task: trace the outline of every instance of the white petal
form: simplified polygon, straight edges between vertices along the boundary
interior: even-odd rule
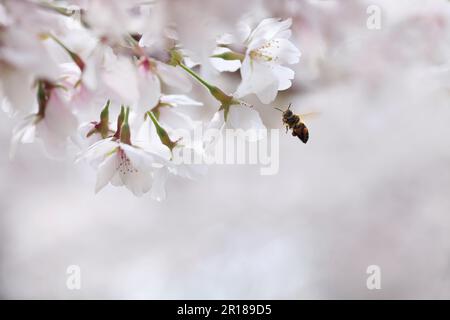
[[[69,137],[76,132],[77,124],[77,119],[71,111],[64,100],[60,95],[59,89],[53,89],[50,95],[45,112],[45,116],[36,125],[36,134],[43,142],[48,156],[59,159],[65,155],[66,147]]]
[[[116,172],[117,164],[117,155],[115,152],[114,154],[109,156],[99,165],[97,175],[97,179],[96,183],[95,192],[97,193],[107,185],[113,177]]]
[[[94,129],[95,125],[89,122],[81,124],[77,131],[77,133],[72,136],[71,135],[71,140],[76,146],[82,150],[85,150],[92,145],[102,139],[101,135],[97,132],[95,132],[88,137],[87,136],[87,135],[90,131]]]
[[[20,141],[25,144],[28,143],[32,143],[34,142],[36,133],[35,134],[36,128],[36,126],[35,125],[31,125],[24,128],[24,129],[21,140]]]
[[[214,114],[212,119],[207,126],[205,130],[205,134],[203,140],[203,144],[206,154],[210,155],[210,156],[214,154],[215,148],[225,127],[224,111],[219,111]]]
[[[155,161],[158,163],[164,163],[170,160],[171,156],[171,153],[168,147],[162,144],[157,134],[154,126],[150,119],[147,119],[141,126],[135,139],[134,140],[134,144],[138,146],[148,153],[155,157]]]
[[[138,83],[135,68],[131,61],[124,57],[116,57],[109,55],[111,56],[105,58],[105,64],[107,68],[103,75],[103,81],[112,91],[121,102],[130,105],[135,105],[139,98]]]
[[[224,117],[224,113],[223,111],[219,111],[217,112],[216,112],[211,120],[208,125],[206,129],[207,130],[213,129],[220,130],[224,127],[225,123]]]
[[[161,85],[159,80],[157,76],[150,71],[146,71],[140,70],[139,75],[139,92],[140,96],[139,98],[138,109],[148,110],[156,106],[160,98],[161,94]]]
[[[2,66],[1,73],[1,78],[0,86],[3,92],[2,92],[8,99],[12,112],[18,111],[23,113],[27,113],[31,111],[34,104],[35,98],[35,94],[31,88],[31,81],[30,74],[27,72],[15,69],[11,69],[6,66]]]
[[[171,108],[161,108],[160,111],[160,120],[163,124],[166,130],[192,130],[195,126],[194,121],[188,116]],[[172,137],[172,133],[170,133],[171,138],[177,139],[180,137]]]
[[[201,106],[204,104],[201,102],[199,102],[185,95],[163,95],[161,98],[161,102],[169,104],[176,107],[179,106]]]
[[[174,159],[174,161],[178,161],[179,165],[174,166],[173,170],[175,174],[183,178],[195,180],[206,174],[208,169],[204,163],[183,163],[184,156],[186,153],[186,159],[192,159],[190,160],[199,159],[203,159],[204,151],[202,148],[196,147],[186,146],[182,146],[174,149],[174,155],[179,159]]]
[[[124,181],[123,183],[121,175],[118,170],[116,170],[113,176],[110,181],[110,183],[114,186],[119,187],[124,185]]]
[[[120,146],[124,151],[126,155],[129,159],[133,167],[140,171],[146,171],[151,169],[151,164],[157,160],[155,156],[148,153],[141,149],[125,144],[121,144]]]
[[[45,116],[42,121],[44,121],[51,132],[60,139],[64,140],[75,132],[77,128],[77,119],[71,111],[66,103],[60,95],[56,88],[51,93],[45,112]]]
[[[234,72],[238,70],[241,66],[241,61],[239,60],[227,60],[220,58],[210,58],[210,61],[214,68],[215,68],[220,72]],[[213,56],[214,55],[222,54],[227,52],[231,52],[232,51],[226,48],[218,48],[213,52]]]
[[[134,195],[139,197],[150,190],[152,185],[152,179],[150,171],[139,171],[135,172],[120,173],[121,177],[124,184]]]
[[[2,111],[6,113],[9,117],[13,117],[15,112],[14,111],[11,105],[11,104],[1,91],[1,82],[0,84],[0,103]]]
[[[35,123],[34,125],[35,117],[33,116],[26,118],[19,123],[13,130],[11,141],[9,157],[12,159],[15,157],[16,152],[19,142],[24,143],[31,143],[34,141],[36,128]]]
[[[247,136],[246,138],[250,141],[255,141],[261,139],[265,136],[266,132],[266,128],[263,123],[257,111],[251,108],[242,106],[231,106],[229,112],[227,121],[232,128],[237,129],[242,129],[247,131]]]
[[[251,28],[247,23],[241,22],[237,24],[237,37],[239,42],[244,43],[249,37],[251,33]]]
[[[280,91],[285,90],[291,87],[293,85],[292,84],[291,80],[294,79],[295,73],[294,71],[286,67],[281,66],[278,66],[274,67],[273,71],[276,77],[278,78],[279,84],[278,90]]]
[[[119,145],[118,143],[109,139],[105,139],[95,143],[91,146],[83,153],[77,157],[76,162],[83,160],[87,160],[87,162],[96,167],[105,159],[107,155],[114,151]]]
[[[4,32],[2,32],[2,43],[1,52],[2,60],[5,60],[7,64],[13,65],[18,69],[25,70],[31,74],[35,74],[37,78],[43,78],[51,80],[55,80],[58,74],[58,68],[56,63],[49,54],[41,41],[32,32],[28,32],[20,28],[9,28]]]
[[[11,23],[11,19],[8,15],[3,5],[3,4],[0,3],[0,24],[4,25],[5,26],[10,24]]]
[[[47,156],[53,159],[59,159],[57,160],[63,159],[66,153],[66,139],[62,139],[53,133],[46,124],[43,119],[36,124],[36,136],[40,138],[44,146],[45,152]]]
[[[189,92],[192,88],[192,84],[190,78],[179,68],[174,67],[160,62],[157,62],[156,66],[158,74],[163,82],[168,85],[172,87],[176,88],[183,92]]]
[[[252,33],[250,37],[250,43],[248,47],[251,51],[253,49],[261,43],[261,41],[269,41],[275,38],[279,37],[283,37],[290,36],[290,33],[284,32],[289,29],[292,24],[292,20],[288,19],[281,21],[277,19],[269,18],[271,19],[266,19],[261,22],[255,29]]]
[[[233,35],[228,33],[225,33],[221,35],[216,39],[216,43],[226,45],[232,44],[235,40]]]
[[[95,90],[97,88],[98,82],[98,74],[99,70],[98,65],[94,65],[95,61],[92,59],[88,59],[86,62],[85,68],[83,71],[82,77],[82,81],[85,86],[91,90]]]
[[[142,36],[139,41],[139,46],[142,47],[152,47],[153,45],[156,41],[155,36],[153,32],[144,32],[142,35]]]
[[[270,56],[275,58],[275,63],[282,64],[297,64],[300,60],[301,53],[289,40],[283,39],[275,39],[272,45],[267,48],[267,51]]]
[[[148,164],[144,163],[148,160],[144,158],[144,152],[140,153],[136,148],[124,144],[120,144],[120,148],[117,152],[117,163],[116,170],[118,174],[112,175],[111,183],[118,186],[123,184],[124,185],[137,196],[140,196],[149,190],[151,186],[151,172]]]
[[[266,104],[270,103],[275,100],[278,91],[279,83],[278,78],[273,74],[272,68],[269,64],[253,61],[248,56],[244,61],[243,65],[241,69],[242,81],[236,92],[236,97],[242,97],[251,93],[256,94],[261,101]]]
[[[169,171],[168,173],[167,167],[163,167],[163,168],[156,170],[153,177],[153,184],[150,192],[151,198],[157,201],[161,201],[165,200],[166,196],[165,185],[168,177]]]

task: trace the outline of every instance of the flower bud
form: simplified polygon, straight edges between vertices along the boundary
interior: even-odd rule
[[[105,106],[100,115],[100,122],[97,126],[97,129],[100,133],[102,137],[102,138],[106,138],[108,135],[110,130],[109,129],[109,112],[110,100],[108,100]]]
[[[121,129],[125,116],[125,110],[123,105],[122,104],[120,113],[117,119],[117,126],[116,131],[114,135],[115,140],[116,139],[120,139],[120,135]]]
[[[161,126],[153,113],[154,112],[149,111],[147,114],[149,115],[152,121],[156,128],[156,131],[160,139],[161,143],[165,145],[172,151],[178,143],[180,141],[172,141],[169,136],[166,130]]]
[[[129,145],[131,145],[131,134],[129,124],[128,118],[129,120],[129,113],[130,109],[128,106],[126,109],[123,123],[121,127],[120,136],[120,141]]]
[[[220,58],[224,60],[238,60],[242,62],[244,60],[245,56],[242,54],[236,52],[230,51],[229,51],[211,56],[213,58]]]

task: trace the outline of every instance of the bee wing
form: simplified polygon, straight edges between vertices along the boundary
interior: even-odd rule
[[[309,112],[311,113],[302,114],[298,115],[300,116],[302,120],[311,120],[316,119],[322,114],[319,112]]]

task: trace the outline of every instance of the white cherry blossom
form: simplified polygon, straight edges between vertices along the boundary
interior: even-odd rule
[[[199,108],[209,102],[216,112],[208,128],[217,128],[219,132],[227,128],[245,130],[249,140],[260,140],[265,129],[258,112],[243,101],[241,97],[254,93],[264,102],[272,101],[278,92],[291,86],[293,72],[285,66],[298,62],[300,53],[289,41],[291,20],[265,19],[252,31],[250,27],[254,22],[240,25],[240,36],[223,35],[210,60],[210,55],[216,45],[216,36],[227,30],[225,25],[206,24],[207,32],[194,32],[180,21],[181,15],[173,13],[174,5],[165,1],[158,2],[106,0],[39,1],[29,0],[2,0],[0,4],[0,107],[12,118],[22,119],[13,130],[11,142],[11,156],[20,143],[42,142],[48,155],[53,158],[60,158],[74,145],[80,149],[79,159],[84,159],[98,170],[96,193],[107,185],[124,186],[137,196],[150,192],[150,197],[159,201],[166,198],[166,181],[171,177],[194,180],[202,176],[207,172],[205,142],[197,130],[207,126],[204,121],[194,121],[194,117],[203,119],[207,108]],[[203,96],[201,102],[187,96],[195,81],[205,86],[214,102]],[[211,70],[211,64],[221,71],[236,72],[239,68],[242,76],[238,89],[231,76],[228,82],[219,82],[217,70]],[[115,132],[110,129],[109,108],[115,117],[121,107]],[[209,79],[218,85],[209,84]]]
[[[178,69],[174,67],[144,56],[139,61],[137,67],[139,98],[135,109],[144,112],[149,110],[158,105],[159,102],[162,97],[161,87],[163,83],[182,92],[186,92],[191,90],[191,83],[188,77]]]
[[[34,142],[35,138],[39,138],[43,142],[46,151],[48,155],[54,158],[59,158],[64,155],[68,138],[75,132],[77,125],[77,120],[67,103],[61,95],[61,89],[55,88],[50,91],[50,95],[45,107],[45,111],[25,117],[14,129],[11,144],[11,150],[10,155],[14,156],[18,143],[30,143]]]
[[[251,142],[257,141],[263,138],[266,134],[267,130],[262,121],[258,112],[250,107],[241,105],[233,105],[229,107],[226,120],[225,118],[225,112],[221,110],[215,113],[205,130],[216,130],[216,134],[207,135],[203,141],[205,150],[209,154],[214,153],[214,149],[218,140],[227,128],[235,130],[239,129],[244,131],[246,139]]]
[[[300,51],[296,47],[289,39],[291,35],[290,27],[292,23],[291,19],[282,20],[270,18],[263,20],[252,32],[250,27],[245,25],[240,27],[241,33],[239,38],[245,39],[244,44],[232,44],[232,40],[237,37],[230,36],[220,40],[223,47],[217,49],[214,53],[215,56],[232,52],[229,48],[236,47],[238,52],[233,52],[237,55],[241,54],[240,62],[237,57],[232,60],[226,59],[212,58],[212,63],[221,71],[235,71],[240,67],[242,80],[236,92],[236,97],[242,97],[253,93],[257,95],[261,102],[267,104],[273,101],[276,97],[278,92],[290,88],[295,74],[293,70],[285,66],[298,63],[301,55]],[[243,50],[240,48],[244,46]]]
[[[274,100],[278,91],[285,90],[291,87],[291,81],[295,76],[294,71],[283,65],[298,63],[301,53],[289,40],[291,33],[289,29],[292,23],[291,19],[280,21],[276,19],[266,19],[261,22],[249,36],[246,42],[247,48],[246,54],[241,69],[242,81],[237,91],[238,98],[251,93],[255,93],[262,102],[267,104]]]
[[[143,149],[147,151],[158,155],[165,160],[160,168],[156,169],[154,175],[154,183],[150,192],[152,199],[159,201],[165,200],[166,196],[165,186],[168,178],[172,175],[187,179],[194,180],[198,179],[207,173],[207,169],[206,165],[203,161],[205,157],[205,151],[201,141],[196,141],[191,139],[190,132],[186,130],[172,130],[168,132],[171,141],[178,141],[170,148],[162,143],[158,134],[154,123],[148,117],[147,120],[143,123],[139,132],[139,142],[142,143],[144,141]]]
[[[124,186],[137,196],[141,196],[149,191],[152,185],[152,173],[155,168],[162,159],[158,156],[147,152],[142,149],[114,139],[106,139],[98,142],[91,146],[79,159],[85,159],[92,165],[97,168],[97,179],[95,191],[98,192],[110,183],[115,186]]]
[[[189,115],[187,109],[193,107],[195,108],[203,106],[203,103],[195,100],[185,95],[173,94],[175,95],[162,95],[160,99],[159,104],[152,110],[158,114],[159,121],[164,125],[164,127],[170,130],[173,129],[182,129],[191,130],[195,127],[195,123]]]
[[[51,80],[56,78],[58,74],[58,67],[55,61],[49,56],[48,52],[36,36],[23,30],[10,27],[2,29],[0,24],[0,92],[7,98],[10,103],[12,112],[26,113],[30,111],[35,95],[32,89],[34,77],[39,77]]]

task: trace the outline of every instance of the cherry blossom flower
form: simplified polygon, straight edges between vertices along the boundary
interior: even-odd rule
[[[151,108],[157,104],[160,98],[161,94],[161,84],[159,79],[151,62],[147,57],[143,57],[139,63],[138,70],[139,99],[137,104],[137,108],[147,110]]]
[[[166,199],[166,182],[170,176],[177,176],[181,178],[192,180],[196,180],[206,175],[208,169],[206,165],[203,161],[206,156],[205,150],[203,148],[200,143],[188,144],[179,142],[172,150],[165,146],[163,147],[159,146],[159,148],[163,148],[162,154],[169,152],[170,158],[164,162],[163,166],[155,169],[153,177],[153,185],[150,191],[151,198],[157,201],[162,201]],[[194,159],[199,159],[197,164]]]
[[[240,98],[253,93],[257,95],[261,102],[267,104],[273,101],[277,97],[277,92],[290,88],[295,74],[294,71],[284,65],[297,64],[302,53],[289,40],[291,34],[290,27],[292,23],[291,19],[281,21],[272,18],[263,20],[252,32],[249,26],[241,27],[241,34],[240,38],[245,39],[244,43],[245,53],[231,51],[232,46],[231,42],[234,37],[227,37],[221,40],[222,48],[217,49],[213,57],[213,63],[220,71],[235,71],[239,65],[241,71],[242,81],[236,92],[236,97]],[[238,61],[242,60],[241,65]]]
[[[203,143],[205,151],[208,155],[214,155],[214,150],[219,139],[226,129],[243,130],[246,139],[250,142],[261,140],[267,134],[267,130],[262,121],[257,111],[246,105],[231,105],[227,113],[227,119],[225,119],[225,110],[220,110],[215,113],[208,125],[206,130],[216,130],[215,134],[209,134],[205,136]]]
[[[143,56],[138,63],[138,77],[139,99],[136,107],[141,110],[147,111],[157,105],[162,95],[161,88],[161,81],[167,85],[183,92],[187,92],[191,90],[191,83],[189,79],[185,74],[181,73],[179,69],[156,60]]]
[[[58,72],[58,67],[55,61],[49,56],[48,52],[36,36],[20,29],[10,28],[2,29],[0,25],[0,90],[10,103],[12,112],[26,113],[30,112],[35,96],[32,89],[33,77],[45,78],[49,80],[56,79]]]
[[[39,101],[39,109],[38,113],[30,115],[24,118],[14,129],[11,144],[11,150],[10,155],[14,156],[18,143],[33,143],[36,137],[42,140],[48,155],[54,158],[58,158],[64,155],[67,143],[67,139],[75,132],[77,125],[77,120],[67,103],[62,96],[61,91],[63,89],[49,87],[49,89],[39,88],[46,92],[41,94],[46,96],[43,100]],[[40,87],[45,86],[40,83]]]
[[[149,116],[142,126],[139,135],[143,141],[147,141],[147,143],[143,148],[149,152],[157,154],[164,159],[163,166],[155,170],[154,179],[154,184],[150,192],[152,199],[159,201],[164,200],[166,196],[165,185],[168,177],[172,175],[191,180],[195,180],[205,175],[207,171],[207,167],[203,161],[205,157],[205,152],[201,141],[190,140],[188,135],[189,131],[183,130],[184,135],[177,135],[181,132],[176,130],[170,132],[163,128],[152,112],[148,112]]]
[[[233,129],[241,129],[247,131],[247,138],[251,141],[260,140],[265,132],[265,128],[257,111],[253,110],[251,105],[237,98],[236,94],[232,95],[227,94],[219,88],[207,82],[195,72],[178,60],[178,65],[207,88],[214,98],[222,104],[208,127],[211,129],[217,129],[222,131],[226,126]],[[173,56],[173,60],[177,60],[177,56]],[[210,144],[210,142],[206,142],[206,144]]]
[[[187,113],[187,110],[182,110],[192,107],[196,107],[203,106],[203,103],[195,100],[185,95],[173,94],[175,95],[162,95],[160,99],[158,104],[151,110],[156,116],[159,121],[168,129],[184,129],[191,130],[195,127],[195,123]]]
[[[80,160],[85,160],[97,169],[97,179],[95,191],[98,192],[110,183],[115,186],[124,186],[130,190],[135,196],[141,196],[146,193],[151,189],[153,172],[156,168],[160,168],[165,159],[159,155],[143,149],[138,146],[131,143],[130,131],[128,123],[129,109],[125,112],[125,118],[119,132],[113,137],[101,140],[93,145],[77,159]],[[120,136],[119,140],[116,135]]]
[[[224,128],[242,129],[248,133],[247,138],[254,141],[261,138],[265,128],[257,111],[241,98],[254,92],[263,102],[273,101],[278,91],[291,87],[293,72],[284,65],[297,63],[300,54],[290,41],[290,20],[281,21],[274,19],[263,20],[252,32],[249,26],[242,28],[241,37],[223,36],[210,61],[209,56],[216,44],[215,36],[224,31],[221,26],[211,25],[205,33],[198,33],[184,27],[179,14],[173,14],[173,5],[166,2],[86,0],[59,1],[3,0],[0,4],[0,106],[9,116],[20,116],[21,120],[13,130],[11,149],[12,156],[19,143],[30,143],[36,140],[43,141],[47,155],[59,159],[73,144],[81,149],[79,159],[85,160],[97,169],[96,193],[107,185],[124,186],[138,197],[148,192],[152,198],[160,201],[166,198],[165,188],[167,179],[172,176],[190,180],[199,178],[207,172],[205,145],[202,136],[196,138],[197,128],[217,128],[220,133]],[[208,89],[209,93],[217,102],[215,115],[211,123],[193,121],[192,114],[200,118],[204,102],[197,101],[185,95],[193,89],[191,76]],[[240,69],[242,77],[239,87],[230,94],[206,81],[201,77],[218,76],[217,71],[212,72],[209,60],[218,70],[234,72]],[[111,131],[109,124],[109,112],[116,114],[121,105],[116,131]],[[197,51],[190,41],[199,43],[201,50]],[[131,129],[138,134],[131,141]],[[199,68],[200,77],[193,68]]]
[[[100,121],[93,121],[84,123],[79,127],[78,131],[78,135],[72,136],[72,140],[81,150],[85,150],[90,146],[99,141],[113,136],[114,132],[110,130],[109,123],[109,113],[110,101],[108,100],[100,115]]]
[[[78,5],[84,11],[83,21],[88,24],[93,33],[99,37],[104,39],[111,43],[120,42],[124,35],[140,31],[143,27],[147,25],[147,20],[151,19],[147,11],[144,7],[147,5],[145,1],[137,0],[91,0],[87,1],[83,0],[72,0],[71,2]]]
[[[62,83],[70,89],[70,103],[79,110],[82,116],[86,115],[91,117],[99,113],[99,107],[103,105],[105,99],[109,99],[115,105],[125,104],[134,106],[138,105],[141,93],[140,88],[141,79],[135,64],[132,60],[120,55],[116,54],[109,46],[99,43],[87,57],[83,59],[83,68],[81,68],[75,63],[64,63],[60,65]],[[149,96],[149,92],[157,97],[160,94],[159,85],[155,94],[155,88],[147,87],[147,91],[141,90]]]
[[[150,192],[151,198],[158,201],[163,201],[166,197],[166,192],[165,187],[167,179],[172,175],[191,180],[196,180],[207,174],[207,167],[205,163],[199,161],[199,163],[195,163],[194,159],[204,160],[206,155],[204,148],[198,143],[190,144],[178,143],[172,150],[172,157],[169,162],[168,160],[163,167],[156,169],[154,176],[154,184]]]
[[[90,164],[96,166],[98,171],[95,191],[98,192],[102,189],[109,183],[115,186],[124,186],[137,196],[141,196],[150,190],[152,183],[152,164],[155,163],[155,157],[139,148],[113,139],[106,139],[98,142],[90,147],[81,159],[85,158]]]

